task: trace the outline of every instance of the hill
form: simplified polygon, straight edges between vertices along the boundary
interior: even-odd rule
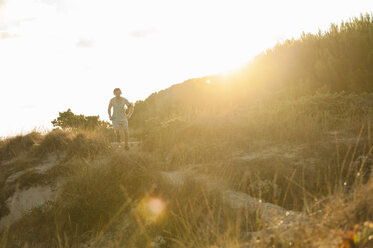
[[[372,139],[371,124],[373,120],[372,64],[372,15],[365,15],[338,25],[332,25],[330,30],[316,34],[304,34],[300,39],[286,41],[260,55],[239,70],[227,75],[216,75],[190,80],[153,94],[145,100],[136,103],[134,116],[130,121],[130,151],[125,151],[122,144],[115,143],[112,127],[95,116],[75,115],[70,109],[52,121],[56,129],[45,134],[34,132],[0,141],[0,247],[238,247],[372,247],[373,223]]]
[[[215,75],[188,80],[183,83],[174,85],[167,89],[152,94],[144,101],[136,101],[136,110],[132,122],[138,125],[143,125],[144,121],[155,117],[163,118],[214,108],[228,108],[251,105],[254,100],[273,98],[295,98],[306,95],[311,95],[321,89],[332,93],[344,91],[357,93],[368,92],[373,92],[373,18],[371,14],[366,14],[342,23],[338,25],[332,24],[329,30],[315,34],[303,34],[300,39],[288,40],[256,56],[251,62],[237,70],[228,74]]]

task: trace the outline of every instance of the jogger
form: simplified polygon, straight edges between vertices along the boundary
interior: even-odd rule
[[[113,97],[110,101],[108,109],[108,112],[110,120],[112,120],[113,127],[115,131],[117,139],[117,142],[120,142],[120,130],[123,130],[124,134],[125,149],[129,151],[128,140],[128,119],[132,116],[134,109],[133,105],[125,98],[121,96],[122,92],[119,88],[115,88],[113,94],[114,92],[115,97]],[[129,109],[129,113],[127,115],[125,111],[125,106],[126,104]],[[111,115],[111,109],[113,106],[113,115]]]

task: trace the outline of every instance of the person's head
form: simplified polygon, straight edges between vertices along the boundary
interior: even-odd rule
[[[117,97],[121,95],[122,93],[120,88],[115,88],[113,92],[116,97],[117,95]]]

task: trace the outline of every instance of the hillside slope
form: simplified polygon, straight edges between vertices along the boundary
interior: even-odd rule
[[[179,247],[341,247],[372,247],[373,224],[372,139],[373,107],[372,74],[372,15],[365,15],[338,26],[333,25],[329,31],[315,35],[305,34],[301,39],[288,41],[267,51],[239,70],[228,75],[216,75],[187,81],[151,95],[144,101],[137,102],[134,115],[130,122],[131,150],[125,151],[122,144],[112,142],[116,139],[111,126],[95,117],[89,118],[66,111],[56,119],[56,129],[45,134],[34,132],[0,141],[0,247],[143,247],[160,248]],[[76,125],[75,116],[79,120],[91,119],[93,125]]]
[[[342,91],[359,93],[364,92],[373,92],[373,15],[368,13],[357,18],[353,18],[338,25],[332,24],[329,30],[315,34],[303,34],[300,39],[288,40],[266,51],[254,58],[251,62],[237,70],[228,74],[213,75],[201,78],[192,79],[152,94],[144,101],[136,101],[136,111],[131,122],[142,126],[147,119],[158,118],[164,119],[172,116],[186,114],[209,109],[231,108],[237,106],[249,105],[256,101],[274,97],[291,98],[313,94],[319,89],[328,90],[333,93]]]
[[[337,165],[326,165],[331,161],[330,152],[336,145],[332,137],[327,144],[318,143],[328,155],[323,157],[320,153],[308,153],[309,143],[301,147],[280,144],[243,151],[228,151],[224,157],[212,158],[203,163],[189,163],[187,153],[178,153],[177,160],[163,161],[157,154],[143,151],[143,144],[133,141],[129,152],[124,150],[122,145],[109,142],[98,133],[94,134],[52,131],[31,146],[22,150],[17,156],[1,163],[1,173],[6,176],[1,179],[2,213],[0,221],[1,247],[23,246],[36,247],[175,247],[265,247],[269,245],[299,247],[334,247],[345,238],[340,234],[358,224],[352,232],[360,237],[356,242],[363,248],[373,244],[368,237],[373,234],[373,220],[371,171],[372,165],[370,151],[363,153],[369,142],[362,137],[357,140],[336,139],[341,148],[354,146],[350,164],[346,164],[344,169]],[[61,140],[66,145],[50,150],[50,144],[61,144]],[[327,177],[315,180],[320,172]],[[305,178],[298,178],[302,173]],[[332,188],[332,192],[324,191]]]

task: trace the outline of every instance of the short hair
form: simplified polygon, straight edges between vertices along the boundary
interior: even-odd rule
[[[115,88],[113,92],[114,95],[118,90],[121,94],[122,93],[120,88]]]

